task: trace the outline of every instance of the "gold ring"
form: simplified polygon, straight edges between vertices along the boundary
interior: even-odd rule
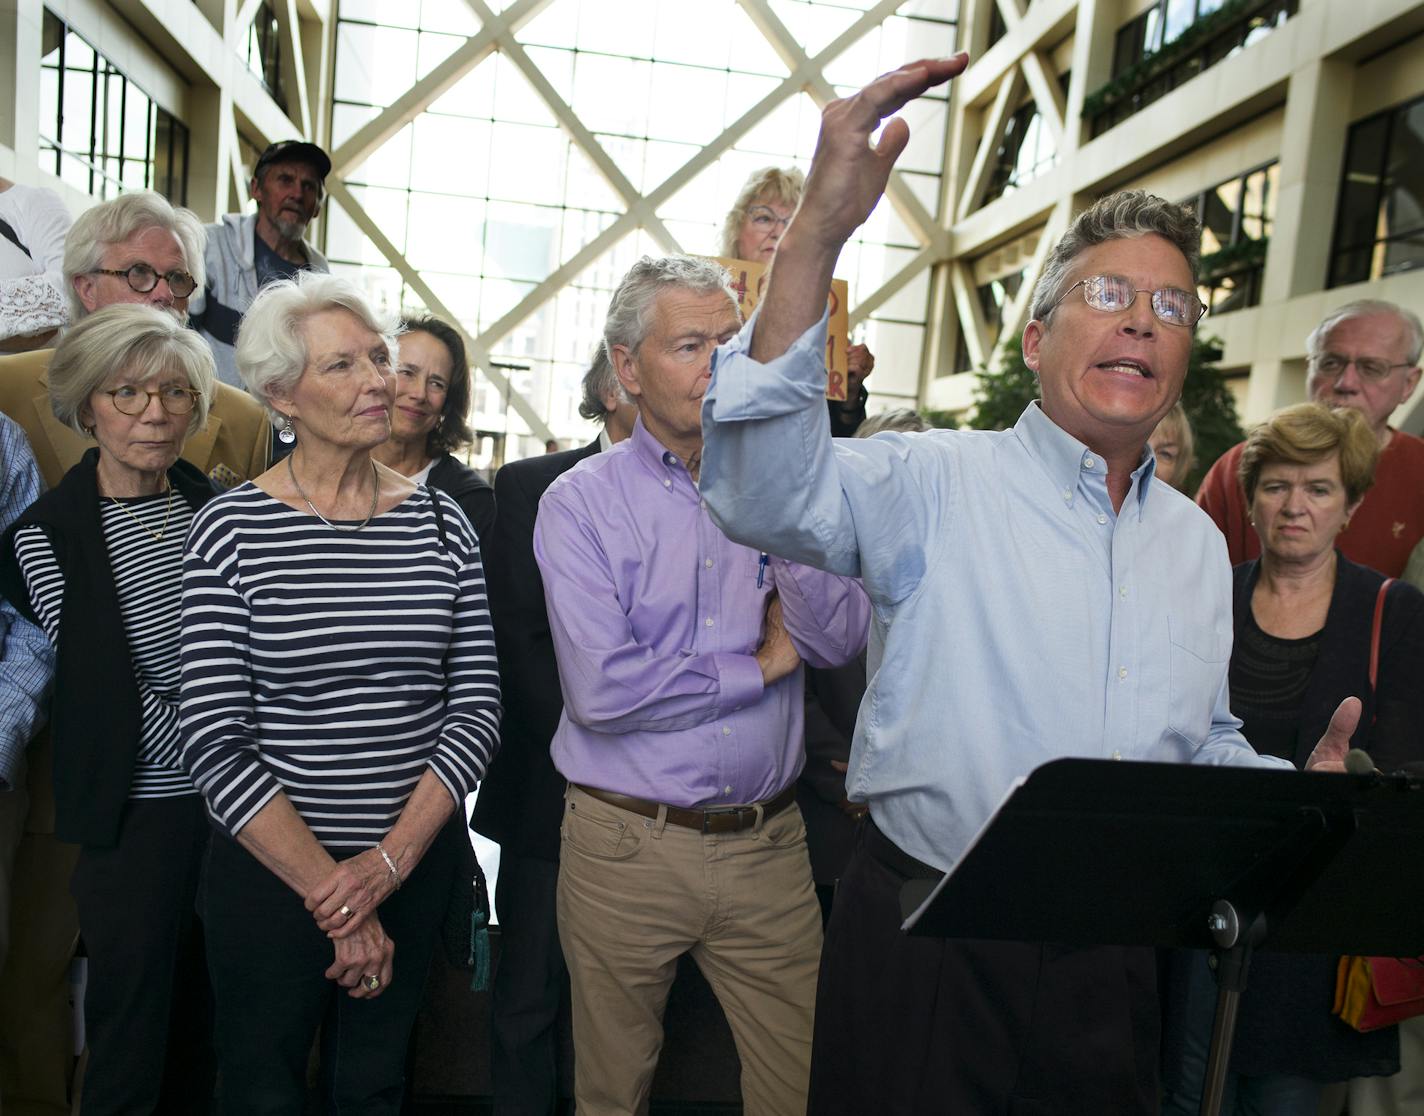
[[[354,913],[350,907],[346,905],[342,905],[337,912],[342,915],[344,919],[349,919],[352,915]]]
[[[365,984],[368,990],[373,991],[378,990],[381,984],[379,977],[373,974],[368,974],[365,978]]]

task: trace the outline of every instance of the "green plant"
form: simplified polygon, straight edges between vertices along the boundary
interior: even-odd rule
[[[1234,244],[1200,257],[1199,272],[1203,280],[1208,280],[1264,263],[1269,242],[1268,236],[1258,239],[1244,238]]]
[[[1217,364],[1223,355],[1219,339],[1199,336],[1194,339],[1181,399],[1195,432],[1196,463],[1188,479],[1187,492],[1194,493],[1207,469],[1229,448],[1244,438],[1232,393]],[[966,423],[969,428],[1002,430],[1013,426],[1031,400],[1040,397],[1037,377],[1024,362],[1019,341],[1006,342],[1000,353],[1001,370],[991,373],[981,367],[975,406]]]
[[[1085,96],[1081,116],[1090,120],[1102,115],[1158,77],[1214,36],[1248,17],[1271,0],[1228,0],[1221,7],[1192,23],[1175,39],[1158,50],[1145,55],[1141,59],[1115,78]]]

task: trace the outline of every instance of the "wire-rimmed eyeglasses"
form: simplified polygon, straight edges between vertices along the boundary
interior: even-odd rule
[[[1135,287],[1131,280],[1118,275],[1098,275],[1084,278],[1064,292],[1049,310],[1055,309],[1075,288],[1082,287],[1085,301],[1093,309],[1106,313],[1119,313],[1131,307],[1140,293],[1150,293],[1153,313],[1164,324],[1189,328],[1195,326],[1206,312],[1206,307],[1193,293],[1176,288],[1165,288],[1149,291]]]

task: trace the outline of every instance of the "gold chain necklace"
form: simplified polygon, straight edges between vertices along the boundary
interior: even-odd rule
[[[168,487],[168,498],[164,521],[160,530],[155,532],[140,519],[123,503],[113,496],[108,497],[114,505],[120,509],[157,541],[163,541],[166,532],[170,521],[173,502],[173,489],[170,483]]]
[[[289,474],[298,492],[312,513],[328,527],[339,532],[351,532],[358,531],[366,526],[374,516],[379,496],[379,472],[373,459],[371,462],[373,477],[373,494],[370,508],[364,520],[360,523],[350,527],[344,527],[334,524],[323,516],[304,491],[296,475],[292,462],[293,455],[287,455],[287,461]]]

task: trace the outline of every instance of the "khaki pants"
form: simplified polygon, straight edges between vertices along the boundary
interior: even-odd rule
[[[615,808],[571,786],[566,796],[557,905],[560,939],[571,976],[577,1110],[581,1116],[632,1116],[645,1111],[663,1035],[662,1016],[679,955],[690,952],[715,993],[733,1033],[742,1067],[741,1088],[746,1116],[783,1116],[805,1112],[815,994],[822,934],[801,817],[794,804],[755,828],[731,834],[707,835]]]
[[[1392,1077],[1356,1078],[1349,1083],[1349,1116],[1417,1116],[1424,1111],[1424,1017],[1414,1017],[1399,1024],[1401,1071]]]
[[[62,1116],[69,1112],[69,1085],[73,1064],[72,1012],[69,1001],[69,967],[78,934],[77,912],[68,888],[79,847],[55,839],[51,775],[52,753],[46,733],[29,749],[28,805],[14,866],[10,895],[9,948],[0,977],[0,1087],[4,1116]]]

